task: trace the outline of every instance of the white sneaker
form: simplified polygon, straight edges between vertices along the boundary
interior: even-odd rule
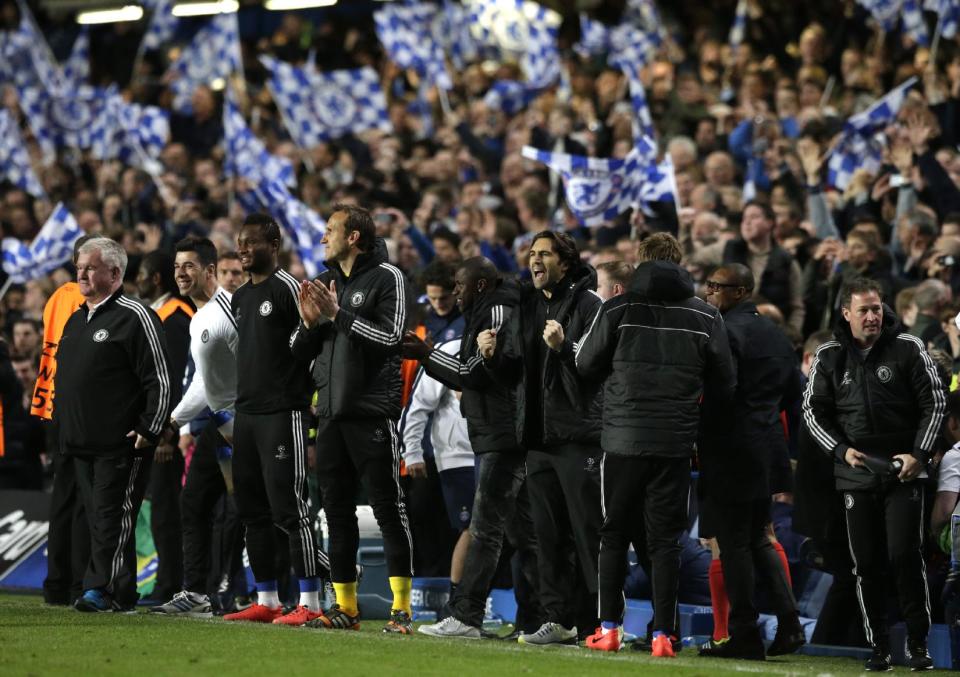
[[[419,632],[430,636],[439,637],[469,639],[481,639],[480,629],[464,624],[453,616],[449,616],[438,623],[431,625],[419,626]]]
[[[575,627],[568,629],[558,623],[552,622],[545,622],[535,633],[521,633],[518,639],[518,643],[532,645],[569,644],[577,645],[577,628]]]
[[[212,612],[208,596],[187,591],[181,591],[176,594],[172,600],[162,605],[151,607],[148,612],[152,613],[195,618],[212,618]]]

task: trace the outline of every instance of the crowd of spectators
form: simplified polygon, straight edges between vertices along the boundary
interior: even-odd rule
[[[836,321],[842,282],[856,276],[869,276],[882,284],[885,300],[911,332],[939,351],[942,364],[952,375],[960,371],[960,297],[960,52],[955,41],[942,39],[935,57],[897,32],[877,32],[854,0],[795,3],[785,0],[750,0],[746,39],[735,51],[726,43],[735,1],[659,7],[670,37],[642,73],[660,152],[671,156],[676,173],[677,202],[646,213],[635,209],[596,229],[580,226],[564,203],[562,183],[542,165],[520,157],[523,145],[601,157],[624,157],[633,144],[627,77],[600,57],[585,58],[572,49],[579,28],[576,14],[566,18],[559,37],[570,91],[546,90],[524,109],[508,115],[484,98],[494,80],[523,78],[516,63],[484,61],[455,72],[447,115],[433,94],[434,129],[426,136],[416,98],[418,78],[389,62],[376,38],[370,13],[353,9],[273,15],[269,22],[241,17],[246,82],[242,106],[251,128],[274,153],[290,159],[298,175],[297,197],[325,217],[334,203],[357,204],[371,209],[392,261],[423,294],[422,270],[435,259],[452,262],[484,254],[504,273],[525,276],[530,235],[548,227],[571,233],[589,264],[635,263],[637,242],[656,230],[676,233],[701,297],[708,274],[723,262],[744,262],[756,275],[758,307],[781,326],[801,355],[805,341]],[[163,172],[156,178],[115,161],[95,162],[79,152],[62,151],[54,165],[42,167],[13,87],[4,88],[1,104],[18,118],[50,202],[0,181],[0,220],[4,236],[30,241],[58,201],[65,202],[85,232],[103,234],[121,242],[130,256],[126,285],[132,294],[140,260],[154,250],[172,251],[173,244],[191,232],[210,237],[221,253],[233,251],[244,211],[234,197],[238,186],[223,176],[222,92],[200,86],[193,95],[193,114],[171,116],[171,140],[162,153]],[[312,50],[321,70],[370,64],[380,72],[393,131],[348,135],[304,150],[290,140],[267,88],[259,54],[302,64]],[[0,486],[42,486],[43,431],[25,414],[36,377],[44,302],[73,273],[67,266],[47,278],[9,287],[0,304],[4,336],[2,370],[6,455],[0,462]],[[844,191],[828,184],[825,159],[845,120],[912,75],[919,79],[884,136],[883,166],[877,174],[858,169]],[[172,96],[162,77],[171,55],[165,50],[135,59],[141,26],[116,24],[98,29],[92,41],[92,78],[99,84],[118,83],[134,101],[169,106]],[[56,54],[68,52],[76,27],[37,15]],[[290,247],[280,264],[301,280],[306,271]],[[16,25],[15,3],[7,2],[0,13],[0,30]],[[756,187],[759,202],[744,208],[746,183]],[[598,17],[616,22],[615,12]]]

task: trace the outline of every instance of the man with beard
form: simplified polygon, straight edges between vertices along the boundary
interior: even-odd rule
[[[707,412],[697,446],[700,465],[700,490],[704,498],[701,511],[701,533],[716,536],[725,585],[730,602],[729,620],[730,638],[725,642],[701,648],[700,655],[761,660],[766,656],[758,625],[758,613],[753,600],[756,568],[768,582],[778,620],[777,635],[767,654],[775,656],[793,652],[805,642],[794,598],[782,563],[769,537],[771,482],[771,463],[776,455],[786,460],[788,452],[780,415],[783,401],[799,399],[799,373],[793,348],[781,329],[759,314],[751,298],[755,281],[751,270],[742,264],[724,264],[707,279],[707,302],[722,312],[732,354],[738,372],[732,428],[729,419],[709,416],[713,403],[705,402]]]
[[[521,620],[523,614],[530,615],[536,604],[536,547],[523,490],[525,477],[525,455],[517,440],[514,419],[516,412],[512,391],[495,382],[485,366],[477,348],[477,337],[486,330],[498,331],[517,308],[521,292],[515,282],[501,279],[494,265],[484,257],[474,257],[463,262],[456,272],[454,294],[467,322],[458,357],[431,348],[411,331],[404,336],[404,356],[421,361],[427,374],[455,390],[462,391],[461,411],[466,419],[472,449],[477,456],[478,476],[470,529],[471,539],[461,580],[450,603],[451,615],[435,625],[420,626],[419,631],[430,636],[479,639],[489,589],[497,568],[505,533],[519,553],[522,573],[514,583],[519,602],[517,625],[533,624],[533,618]]]
[[[930,626],[930,608],[922,548],[924,529],[924,490],[919,481],[937,445],[946,405],[946,396],[935,365],[920,339],[904,332],[897,318],[882,305],[880,284],[872,280],[857,279],[847,283],[841,293],[842,320],[835,333],[836,340],[825,343],[817,351],[803,398],[804,421],[820,448],[834,459],[835,488],[843,494],[849,539],[865,633],[873,652],[864,667],[869,671],[890,671],[890,654],[886,588],[891,578],[896,581],[900,604],[906,625],[908,662],[913,670],[932,669],[932,661],[927,651],[927,636]]]
[[[329,568],[326,555],[317,545],[307,505],[306,458],[307,423],[311,393],[309,363],[290,354],[291,335],[300,324],[299,282],[277,265],[282,238],[278,223],[265,213],[248,214],[237,239],[242,268],[251,278],[232,295],[231,308],[238,326],[236,415],[234,421],[233,471],[238,515],[246,529],[246,546],[257,587],[257,603],[241,611],[223,616],[228,621],[275,622],[287,625],[301,625],[320,614],[321,579]],[[284,616],[277,591],[276,540],[274,524],[288,536],[291,563],[299,581],[300,597],[296,608]]]
[[[491,329],[479,334],[480,353],[499,380],[515,388],[517,437],[527,452],[527,477],[532,517],[538,544],[539,589],[546,620],[536,632],[520,634],[520,644],[576,644],[579,628],[592,630],[596,625],[596,567],[602,518],[600,504],[600,411],[594,400],[596,390],[580,382],[574,361],[574,348],[601,305],[594,270],[581,262],[575,241],[568,234],[543,231],[533,237],[528,257],[533,287],[526,290],[520,306],[497,336]]]
[[[406,635],[412,633],[412,543],[403,492],[399,482],[401,451],[396,424],[401,412],[400,348],[406,321],[406,287],[402,273],[388,262],[385,243],[376,237],[374,221],[366,209],[349,205],[335,205],[323,239],[328,269],[319,280],[300,284],[300,313],[302,320],[291,339],[291,350],[298,359],[313,363],[313,377],[317,390],[316,472],[329,530],[331,576],[337,602],[326,613],[307,620],[310,627],[359,630],[356,554],[360,543],[356,513],[356,486],[361,481],[383,536],[389,582],[394,597],[389,620],[382,631]]]

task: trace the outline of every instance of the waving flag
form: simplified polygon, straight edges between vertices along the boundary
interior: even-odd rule
[[[159,157],[169,138],[169,121],[167,112],[157,107],[127,103],[114,87],[98,92],[104,101],[102,113],[95,120],[92,131],[91,155],[100,160],[117,159],[128,165],[140,168],[157,177],[163,169]]]
[[[558,13],[530,0],[473,0],[470,5],[471,25],[475,38],[481,43],[495,46],[508,55],[518,56],[530,86],[540,88],[552,86],[560,77],[560,54],[557,45],[557,36],[562,18]]]
[[[960,0],[925,0],[924,9],[935,12],[938,16],[938,20],[941,36],[947,39],[952,39],[956,36],[958,24],[960,24]]]
[[[738,0],[735,12],[734,20],[729,33],[728,42],[734,54],[745,38],[748,18],[748,0]]]
[[[895,27],[900,16],[901,6],[904,0],[856,0],[859,4],[869,11],[872,17],[884,31],[889,32]]]
[[[261,57],[261,61],[271,74],[268,86],[292,138],[301,148],[308,149],[324,141],[352,133],[357,133],[372,129],[391,130],[385,99],[376,71],[370,68],[340,70],[323,73],[311,68],[299,68],[269,57]]]
[[[507,116],[511,116],[524,109],[541,94],[543,90],[530,88],[525,83],[509,80],[501,80],[494,83],[486,94],[483,100],[485,105],[489,108],[503,111]]]
[[[74,218],[62,203],[58,203],[37,236],[29,245],[15,238],[2,238],[2,268],[14,282],[20,284],[48,275],[72,258],[74,242],[83,234]]]
[[[261,140],[256,137],[248,127],[237,105],[232,90],[228,90],[224,103],[223,123],[226,148],[224,170],[228,176],[242,177],[256,183],[264,179],[289,186],[296,186],[296,178],[292,164],[288,160],[270,154]]]
[[[433,23],[433,39],[443,45],[455,67],[459,70],[463,70],[469,62],[477,59],[480,54],[480,50],[471,32],[469,16],[462,5],[451,0],[444,0],[443,12]]]
[[[624,159],[606,159],[549,152],[527,146],[522,149],[522,156],[542,163],[561,175],[568,206],[581,223],[587,226],[597,226],[610,222],[627,209],[650,202],[674,200],[675,191],[672,165],[668,159],[660,164],[648,159],[651,155],[652,140],[644,139]]]
[[[926,24],[923,15],[923,11],[921,7],[921,0],[903,0],[902,13],[902,29],[918,46],[928,46],[929,43]]]
[[[165,43],[172,39],[178,27],[179,19],[172,14],[173,6],[172,0],[147,0],[143,3],[151,12],[150,21],[142,42],[142,49],[153,50],[159,49]]]
[[[437,13],[437,8],[422,2],[410,5],[389,4],[374,13],[375,29],[391,60],[402,68],[415,70],[421,77],[437,87],[448,90],[453,86],[450,75],[447,71],[440,42],[433,39],[432,23]]]
[[[642,28],[653,40],[658,48],[667,38],[666,26],[661,19],[654,0],[628,0],[624,13],[624,21]]]
[[[191,98],[198,85],[208,85],[219,78],[225,80],[235,73],[242,73],[242,62],[239,37],[238,19],[236,13],[216,15],[209,23],[196,34],[191,44],[184,49],[177,60],[167,72],[175,78],[171,86],[174,93],[173,109],[188,115],[192,110]]]
[[[16,122],[8,110],[0,110],[0,179],[6,180],[36,197],[45,198],[46,194],[31,165],[29,155],[24,145]]]
[[[263,180],[256,185],[254,192],[259,202],[278,222],[285,230],[292,240],[296,251],[309,277],[315,277],[324,270],[325,249],[322,242],[325,232],[326,223],[317,213],[295,198],[283,184],[277,181]]]
[[[647,137],[653,140],[656,136],[651,113],[647,103],[644,87],[640,79],[639,72],[631,68],[625,68],[624,71],[628,78],[630,95],[634,113],[633,130],[635,143],[639,143],[642,138]],[[654,147],[654,156],[657,154]]]
[[[657,42],[654,35],[626,22],[612,28],[581,14],[581,40],[574,48],[583,55],[607,54],[609,63],[624,70],[629,69],[638,71],[651,60],[657,49]]]
[[[63,68],[62,74],[64,87],[76,88],[88,82],[90,71],[90,49],[89,30],[85,26],[75,41],[68,59]]]
[[[856,169],[865,169],[874,173],[880,169],[883,145],[883,141],[877,138],[884,128],[894,120],[909,90],[917,81],[917,77],[912,77],[888,93],[868,109],[849,118],[844,125],[841,139],[829,158],[828,165],[828,181],[840,190],[845,190]]]

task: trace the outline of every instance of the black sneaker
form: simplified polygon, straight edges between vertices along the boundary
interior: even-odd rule
[[[889,651],[886,647],[874,647],[871,656],[866,662],[864,666],[866,671],[875,672],[885,672],[892,671],[891,658]]]
[[[698,655],[706,657],[763,661],[766,657],[764,646],[760,633],[757,631],[744,633],[740,636],[732,635],[728,640],[721,643],[716,643],[712,646],[706,644],[700,647]]]
[[[795,653],[798,649],[806,643],[806,638],[801,626],[797,623],[790,624],[778,624],[777,632],[773,641],[766,652],[768,656],[777,656],[791,654]]]
[[[907,641],[907,663],[912,671],[917,671],[930,670],[934,667],[932,659],[929,655],[925,641]]]

